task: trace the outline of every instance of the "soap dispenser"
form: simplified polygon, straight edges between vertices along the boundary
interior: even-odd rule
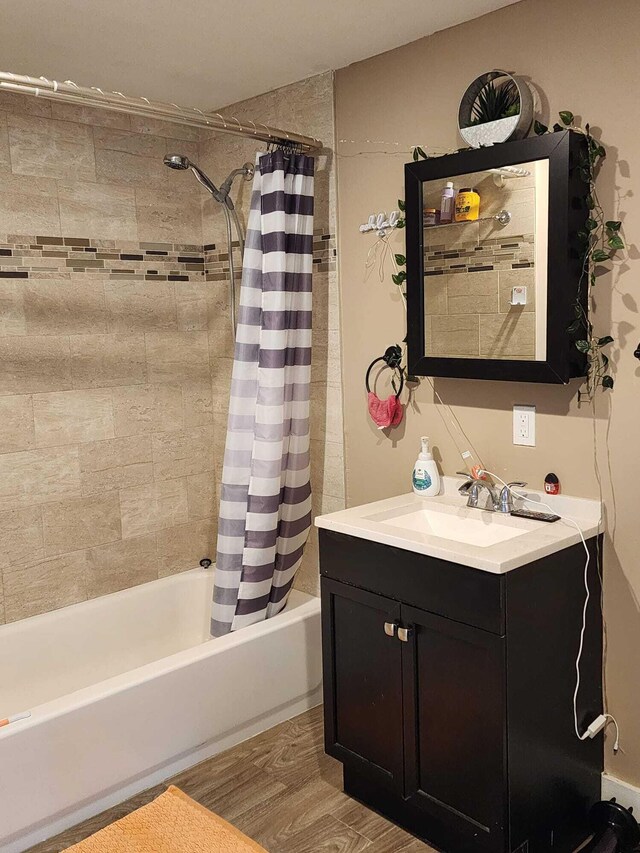
[[[412,480],[414,493],[425,497],[438,495],[440,491],[440,477],[437,466],[429,449],[429,438],[424,435],[421,439],[421,450],[414,466]]]

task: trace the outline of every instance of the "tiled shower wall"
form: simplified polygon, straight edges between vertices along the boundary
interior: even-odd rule
[[[232,354],[226,279],[217,274],[221,250],[209,216],[203,192],[189,174],[168,170],[162,163],[163,154],[176,149],[197,161],[216,149],[219,140],[176,125],[2,93],[0,109],[0,621],[12,621],[193,567],[203,556],[215,556],[216,488],[221,469]],[[213,176],[220,176],[227,164],[211,163]]]

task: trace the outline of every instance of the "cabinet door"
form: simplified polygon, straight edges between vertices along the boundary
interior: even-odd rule
[[[506,783],[506,726],[504,688],[505,658],[504,638],[491,633],[409,607],[402,606],[402,623],[412,628],[403,650],[405,697],[405,750],[406,798],[431,816],[435,822],[449,826],[460,836],[471,838],[490,849],[499,849],[505,823]]]
[[[325,722],[325,746],[327,753],[393,787],[401,788],[403,772],[402,676],[402,643],[398,640],[396,628],[399,621],[400,605],[392,600],[323,577],[322,585],[323,651]]]

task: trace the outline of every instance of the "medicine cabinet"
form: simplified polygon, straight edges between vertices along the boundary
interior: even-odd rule
[[[576,317],[576,300],[586,309],[587,282],[581,281],[584,245],[578,233],[586,229],[588,184],[579,171],[587,150],[584,136],[569,130],[413,162],[405,166],[408,333],[408,372],[415,375],[556,383],[566,383],[572,378],[586,375],[587,362],[567,330]],[[453,215],[448,214],[449,203],[441,197],[448,182],[454,184]]]

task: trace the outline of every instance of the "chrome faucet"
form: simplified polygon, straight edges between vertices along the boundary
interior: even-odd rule
[[[514,510],[512,487],[519,488],[524,488],[527,484],[521,481],[510,482],[499,491],[497,487],[487,481],[471,477],[457,489],[461,495],[468,496],[467,506],[471,508],[477,508],[508,514]],[[487,491],[490,501],[484,506],[479,506],[478,502],[480,495],[483,490]],[[468,472],[456,472],[468,477]]]

